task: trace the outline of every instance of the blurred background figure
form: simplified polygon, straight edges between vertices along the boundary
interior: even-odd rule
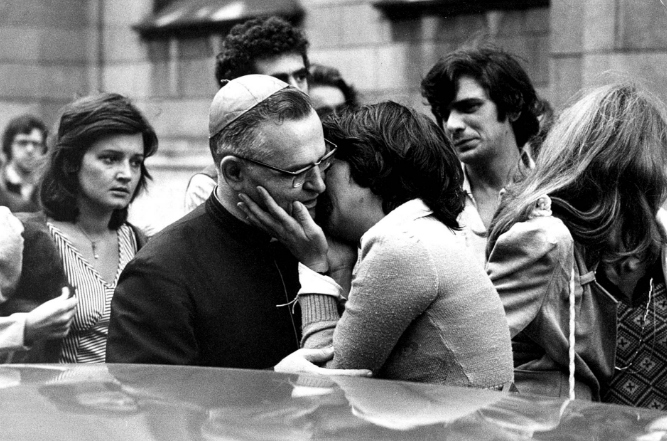
[[[332,67],[319,64],[312,64],[309,69],[310,74],[309,85],[309,93],[313,107],[321,118],[333,112],[339,111],[344,107],[356,107],[359,105],[358,94],[355,88],[346,82],[342,77],[338,69]]]
[[[6,317],[0,317],[0,361],[7,362],[11,361],[14,351],[22,351],[29,350],[34,341],[41,339],[60,339],[67,334],[76,309],[77,298],[68,298],[68,292],[64,292],[61,296],[46,302],[28,313],[16,313]],[[20,221],[10,213],[6,207],[0,207],[0,304],[4,303],[12,295],[21,272],[24,240],[22,236],[24,229]]]
[[[277,17],[251,19],[234,27],[222,42],[222,50],[216,57],[215,75],[218,86],[222,88],[224,80],[232,80],[245,75],[260,74],[272,76],[308,94],[308,72],[309,62],[307,53],[308,41],[300,30],[284,19]],[[184,203],[185,213],[190,212],[208,198],[215,187],[219,170],[212,164],[191,177],[186,189]]]
[[[117,94],[103,93],[82,98],[64,107],[59,118],[40,188],[40,196],[43,212],[18,215],[25,228],[25,241],[21,276],[14,295],[1,306],[3,315],[31,311],[48,300],[60,296],[64,285],[77,292],[78,308],[69,333],[62,341],[50,342],[39,349],[32,347],[25,361],[71,363],[104,361],[111,299],[120,273],[144,242],[143,234],[126,222],[129,205],[145,187],[150,176],[143,161],[157,151],[157,137],[152,127],[138,109],[126,98]]]
[[[11,195],[4,198],[7,202],[3,203],[0,195],[0,204],[6,205],[13,211],[37,211],[39,206],[37,194],[35,190],[38,184],[40,167],[46,151],[46,128],[43,122],[33,115],[22,115],[11,120],[4,131],[2,142],[2,148],[6,163],[2,171],[0,186],[0,192],[5,192]]]

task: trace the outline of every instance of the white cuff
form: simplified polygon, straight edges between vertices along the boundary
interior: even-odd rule
[[[26,350],[31,348],[25,345],[24,336],[27,317],[28,313],[15,313],[7,317],[0,317],[0,352],[10,351],[11,350]]]
[[[315,294],[328,295],[339,299],[344,291],[331,277],[320,274],[314,271],[301,263],[298,264],[299,279],[301,287],[297,295],[310,294]]]

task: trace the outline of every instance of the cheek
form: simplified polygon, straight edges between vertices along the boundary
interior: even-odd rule
[[[12,156],[12,158],[19,158],[23,157],[24,153],[23,149],[19,148],[21,147],[12,146],[11,150]]]

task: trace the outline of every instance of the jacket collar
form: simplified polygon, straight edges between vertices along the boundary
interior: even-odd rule
[[[213,220],[232,235],[236,240],[250,244],[254,244],[258,245],[267,244],[272,240],[271,236],[267,234],[255,227],[243,222],[230,213],[227,209],[225,209],[218,199],[215,189],[205,203],[205,210],[211,216]]]

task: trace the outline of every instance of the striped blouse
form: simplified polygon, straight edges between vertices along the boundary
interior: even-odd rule
[[[59,363],[101,363],[105,361],[106,342],[108,333],[111,300],[119,277],[126,264],[133,258],[137,250],[137,242],[132,228],[126,224],[122,225],[117,231],[119,248],[119,265],[112,284],[107,283],[96,270],[81,254],[65,236],[53,224],[48,223],[49,230],[55,242],[62,260],[69,284],[75,288],[78,299],[77,311],[68,335],[63,339]]]

